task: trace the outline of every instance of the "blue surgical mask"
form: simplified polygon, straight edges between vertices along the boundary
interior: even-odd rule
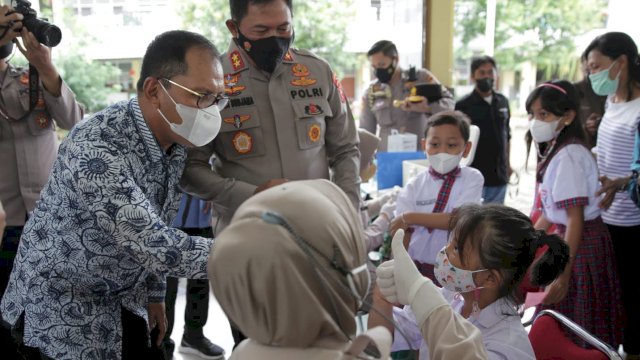
[[[593,91],[598,95],[602,96],[606,96],[614,94],[618,87],[619,83],[619,79],[621,71],[619,71],[615,79],[610,79],[610,71],[613,66],[616,62],[614,61],[608,69],[599,72],[594,74],[590,74],[589,77]]]

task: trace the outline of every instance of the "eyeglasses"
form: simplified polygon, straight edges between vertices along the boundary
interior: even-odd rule
[[[226,96],[218,94],[218,95],[212,93],[202,94],[192,90],[169,79],[165,78],[160,79],[170,83],[198,97],[196,105],[199,109],[204,109],[209,107],[213,105],[217,106],[219,110],[223,110],[226,106],[229,100]]]

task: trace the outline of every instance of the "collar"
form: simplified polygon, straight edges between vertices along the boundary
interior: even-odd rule
[[[129,108],[130,114],[134,119],[134,124],[138,131],[138,133],[142,139],[146,150],[150,158],[151,162],[159,162],[163,161],[164,155],[155,137],[149,128],[147,123],[144,118],[140,109],[137,96],[129,101]]]
[[[485,103],[487,103],[484,97],[479,93],[475,87],[473,89],[473,97],[474,97],[476,101],[481,101]],[[492,96],[492,103],[495,98],[495,94],[496,94],[495,90],[492,89],[490,96]]]
[[[479,328],[490,328],[494,327],[497,323],[509,317],[518,315],[514,307],[508,304],[510,303],[504,299],[498,299],[491,304],[480,311],[476,319],[469,318],[470,321]],[[518,319],[519,322],[519,316]]]
[[[455,177],[459,177],[461,172],[461,168],[459,166],[455,168],[455,169],[445,174],[441,174],[437,172],[430,166],[429,167],[429,173],[434,179],[445,180],[451,176]]]
[[[228,61],[229,61],[233,74],[238,73],[248,69],[252,67],[251,62],[247,53],[237,45],[234,39],[232,38],[229,45],[226,55]],[[291,64],[295,63],[294,53],[290,48],[283,58],[282,63]]]

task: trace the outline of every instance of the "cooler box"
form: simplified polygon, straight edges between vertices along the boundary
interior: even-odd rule
[[[390,188],[403,185],[403,161],[410,160],[426,159],[426,156],[424,152],[378,152],[376,156],[377,164],[377,171],[376,176],[377,178],[378,190]]]

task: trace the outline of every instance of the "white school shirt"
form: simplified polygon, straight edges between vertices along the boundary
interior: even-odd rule
[[[539,188],[540,196],[545,216],[551,223],[567,225],[567,208],[579,204],[584,206],[584,221],[596,219],[602,212],[598,206],[600,198],[595,195],[599,188],[598,171],[596,163],[590,151],[584,146],[577,144],[571,144],[562,148],[551,160],[546,170]]]
[[[472,316],[466,319],[479,329],[482,334],[484,346],[487,352],[489,360],[509,360],[513,359],[526,360],[535,360],[535,355],[527,334],[514,307],[504,300],[499,299],[480,311],[476,319]],[[423,339],[414,314],[410,306],[405,306],[403,309],[393,307],[393,315],[396,328],[392,347],[392,351],[419,349],[419,360],[430,360],[429,348]],[[441,293],[455,311],[461,313],[464,303],[464,298],[456,293],[442,288]],[[406,340],[398,329],[402,331],[407,338]]]
[[[607,100],[605,113],[598,129],[597,145],[598,167],[601,176],[606,176],[611,179],[630,175],[630,167],[633,161],[633,152],[636,134],[640,120],[640,98],[624,103],[611,103],[610,98]],[[625,192],[617,192],[610,208],[602,212],[604,222],[611,225],[627,227],[640,225],[640,210],[630,198],[629,193]]]
[[[432,213],[442,184],[444,180],[433,177],[427,169],[420,173],[410,181],[399,193],[396,202],[397,206],[395,212],[396,217],[408,212]],[[441,213],[450,213],[455,209],[466,203],[480,203],[482,198],[482,190],[484,183],[483,175],[477,169],[470,167],[461,167],[460,172],[453,185],[446,206]],[[448,231],[434,228],[431,233],[424,227],[416,226],[410,241],[408,252],[412,259],[423,263],[434,264],[437,254],[447,243]]]

